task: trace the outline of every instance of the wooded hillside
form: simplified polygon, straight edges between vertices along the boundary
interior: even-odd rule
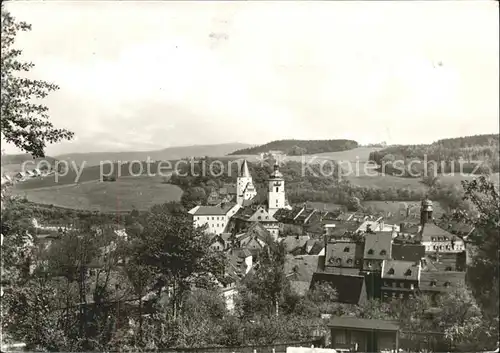
[[[495,172],[499,172],[499,161],[498,157],[499,145],[499,135],[489,134],[439,140],[431,144],[411,145],[398,145],[390,146],[382,150],[371,153],[369,159],[380,165],[390,163],[396,161],[402,161],[409,162],[413,160],[428,161],[434,161],[443,163],[442,172],[458,171],[459,166],[466,173],[483,173],[486,171]],[[475,167],[480,163],[480,168]]]
[[[276,150],[286,153],[288,155],[296,155],[311,154],[342,151],[352,149],[358,147],[358,142],[351,140],[345,140],[341,139],[339,140],[279,140],[270,142],[266,144],[254,147],[242,149],[236,151],[230,154],[233,155],[240,155],[264,153],[271,151]]]

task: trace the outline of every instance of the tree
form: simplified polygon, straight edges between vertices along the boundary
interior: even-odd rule
[[[155,276],[159,293],[160,294],[163,287],[167,286],[172,293],[172,306],[174,319],[178,314],[182,295],[194,284],[201,279],[209,279],[213,276],[222,275],[224,271],[224,262],[220,254],[215,253],[210,247],[210,238],[201,230],[194,227],[192,222],[188,217],[173,216],[164,212],[160,209],[155,208],[150,211],[146,218],[143,232],[137,237],[137,259],[138,263],[149,266]]]
[[[357,211],[361,209],[361,203],[359,198],[354,196],[352,196],[348,198],[347,203],[347,207],[349,211]]]
[[[248,289],[261,300],[267,303],[269,312],[274,312],[277,317],[279,314],[279,307],[283,300],[285,292],[288,287],[289,283],[284,271],[284,266],[286,258],[286,251],[284,243],[273,243],[272,240],[268,240],[268,243],[260,255],[258,268],[247,285]]]
[[[498,293],[499,275],[498,254],[499,242],[500,216],[499,206],[500,202],[498,190],[494,183],[485,177],[485,175],[471,181],[462,181],[465,192],[464,198],[472,203],[477,215],[473,216],[471,212],[456,211],[455,216],[458,220],[474,226],[474,231],[466,241],[473,256],[472,263],[468,268],[467,279],[474,295],[481,307],[486,321],[490,326],[490,332],[498,333],[498,320],[499,308]]]
[[[31,154],[35,157],[43,157],[46,144],[73,138],[73,133],[64,129],[56,129],[49,120],[48,108],[37,101],[46,97],[49,92],[57,90],[59,86],[40,80],[35,80],[24,77],[21,74],[30,71],[35,65],[30,62],[23,62],[19,60],[22,51],[13,48],[17,31],[27,31],[31,29],[30,25],[24,22],[17,22],[4,7],[2,3],[1,14],[2,19],[1,24],[1,94],[0,129],[2,137],[7,141],[26,152]]]

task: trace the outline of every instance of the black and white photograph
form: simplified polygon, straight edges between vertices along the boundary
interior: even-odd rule
[[[11,0],[1,2],[1,352],[212,353],[499,353],[500,130],[499,125],[499,2],[490,0],[412,1],[267,1]]]

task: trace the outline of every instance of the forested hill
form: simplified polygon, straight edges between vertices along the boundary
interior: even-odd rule
[[[483,172],[486,167],[490,171],[499,172],[499,161],[498,157],[499,145],[499,135],[491,134],[486,135],[479,135],[445,139],[439,140],[431,144],[411,145],[395,145],[370,153],[369,159],[381,165],[384,162],[399,160],[411,161],[413,159],[443,162],[450,164],[452,162],[464,161],[470,164],[471,169],[475,169],[475,165],[480,162],[482,168],[478,171]]]
[[[358,142],[351,140],[347,140],[339,139],[337,140],[276,140],[263,145],[238,150],[230,154],[233,155],[243,155],[265,153],[271,151],[280,151],[285,153],[288,155],[295,155],[312,154],[328,152],[335,152],[353,149],[358,147]]]
[[[482,135],[478,135],[462,137],[454,138],[442,139],[435,142],[431,145],[438,145],[447,148],[453,148],[457,149],[460,148],[464,148],[476,146],[484,146],[499,145],[499,135],[495,134],[484,134]]]
[[[1,157],[3,166],[4,165],[14,164],[18,164],[20,165],[25,162],[32,161],[36,164],[37,163],[42,160],[45,160],[52,164],[55,163],[56,159],[52,157],[47,156],[43,158],[34,158],[29,154],[11,154],[13,155],[6,154]]]

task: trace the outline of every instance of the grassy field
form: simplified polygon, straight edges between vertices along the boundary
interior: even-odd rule
[[[413,190],[427,190],[427,186],[422,183],[420,178],[406,178],[383,174],[375,171],[374,169],[369,170],[374,167],[367,166],[365,169],[363,163],[360,163],[359,173],[353,172],[343,177],[354,185],[370,187],[377,187],[382,189],[386,189],[391,187],[396,188],[409,188]],[[440,175],[439,178],[440,183],[445,184],[459,184],[463,180],[471,180],[479,176],[475,175],[462,175],[458,174],[456,175]],[[499,173],[495,173],[490,176],[490,179],[494,181],[499,186]]]
[[[171,201],[179,201],[182,195],[182,190],[178,187],[174,185],[162,183],[162,178],[158,177],[123,177],[114,182],[109,182],[91,181],[70,185],[59,185],[50,187],[27,190],[14,189],[14,193],[20,196],[26,196],[29,201],[42,204],[50,204],[60,207],[107,212],[132,210],[134,208],[140,210],[144,210],[149,208],[155,204],[159,204]]]
[[[417,178],[405,178],[388,175],[377,174],[373,176],[367,175],[354,175],[345,177],[348,181],[354,185],[365,187],[374,187],[382,189],[387,189],[391,187],[399,189],[404,188],[409,188],[413,190],[427,190],[428,187],[421,182],[421,179]]]
[[[77,167],[75,168],[70,166],[66,172],[41,178],[30,179],[17,184],[15,188],[18,190],[29,190],[56,186],[71,185],[93,181],[100,181],[101,175],[106,176],[112,175],[118,178],[127,177],[142,178],[146,176],[147,170],[147,163],[142,163],[124,164],[120,165],[116,163],[114,164],[104,164],[101,171],[101,166],[96,166],[88,167],[81,170]],[[149,169],[152,175],[160,172],[164,175],[168,175],[172,172],[173,162],[169,165],[165,161],[161,164],[155,162],[150,164]]]
[[[370,153],[381,149],[382,148],[368,147],[360,147],[353,149],[344,151],[334,152],[329,152],[310,155],[298,156],[286,156],[286,160],[299,162],[303,161],[310,162],[326,160],[347,161],[355,162],[356,161],[363,162],[367,162],[369,157]],[[227,157],[234,159],[246,159],[251,162],[259,161],[260,155],[233,155]]]

